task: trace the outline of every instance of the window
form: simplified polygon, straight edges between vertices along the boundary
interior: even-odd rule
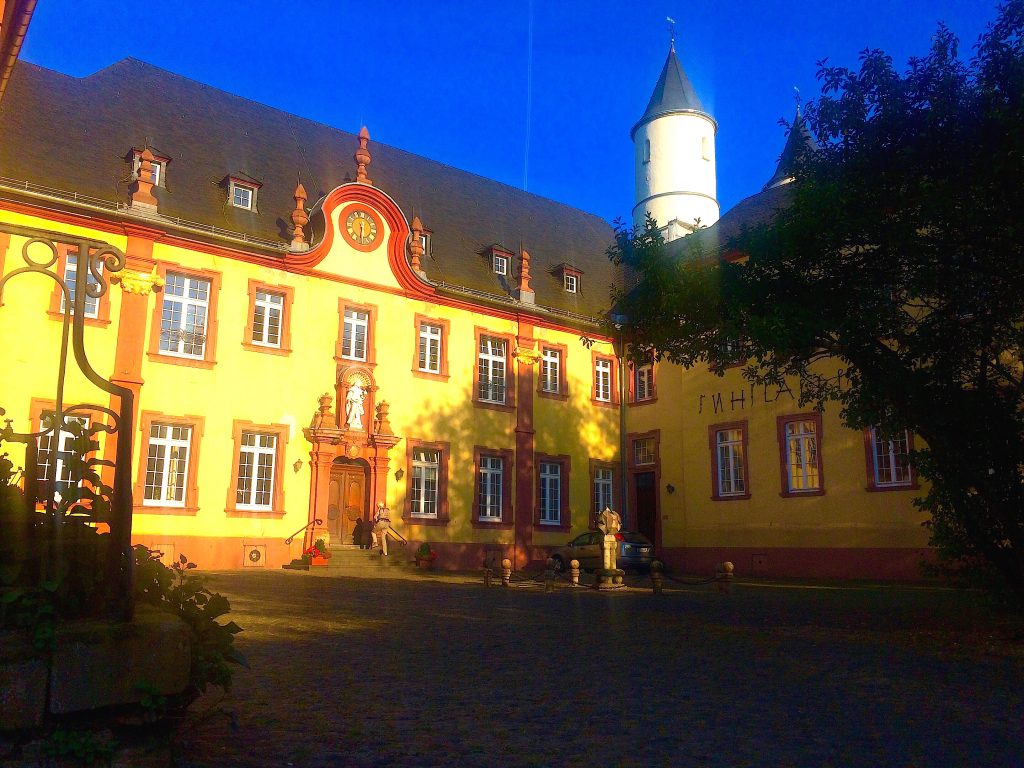
[[[173,272],[167,272],[160,327],[159,349],[162,354],[201,359],[205,357],[207,338],[206,330],[210,298],[211,281],[205,279]]]
[[[649,363],[648,364],[637,366],[634,370],[634,402],[640,402],[653,400],[655,392],[654,387],[654,365]]]
[[[506,404],[506,343],[503,339],[482,335],[479,339],[478,364],[478,399],[483,402]]]
[[[561,371],[561,350],[545,347],[542,351],[541,380],[541,391],[549,393],[560,393],[560,389],[562,376]]]
[[[593,476],[593,501],[592,510],[595,515],[601,513],[605,508],[615,510],[614,499],[614,471],[610,468],[601,468],[599,467],[594,469]]]
[[[726,424],[712,425],[709,430],[712,470],[712,500],[746,499],[750,497],[748,486],[746,460],[747,436],[747,423],[745,421]]]
[[[256,188],[239,182],[235,180],[231,180],[230,185],[230,201],[233,206],[239,208],[246,210],[253,210],[255,206],[255,200]]]
[[[366,356],[369,316],[367,312],[354,309],[345,309],[342,346],[342,357],[351,360],[366,361]]]
[[[418,371],[439,374],[441,370],[441,353],[443,332],[441,325],[425,321],[421,321],[419,325],[418,360]]]
[[[651,144],[650,139],[645,139],[644,145],[643,158],[643,163],[649,163],[651,160]]]
[[[909,460],[909,455],[912,448],[912,441],[908,431],[902,430],[890,438],[878,431],[875,426],[866,431],[869,450],[868,464],[869,470],[869,489],[875,490],[913,487],[914,480]]]
[[[550,462],[540,462],[539,466],[540,482],[539,492],[540,518],[541,524],[560,524],[561,497],[561,468],[558,463]]]
[[[73,471],[72,466],[76,435],[63,427],[39,436],[37,458],[37,475],[39,483],[38,498],[43,501],[50,493],[49,482],[53,482],[52,491],[57,503],[68,488],[79,486],[82,479],[79,473]],[[76,424],[87,430],[90,420],[83,416],[73,416],[65,414],[65,425]],[[47,411],[42,414],[41,429],[49,429],[55,427],[55,412]]]
[[[701,141],[702,157],[705,161],[709,161],[712,159],[711,150],[711,139],[707,136],[703,136]]]
[[[653,437],[637,438],[633,442],[633,453],[634,465],[638,466],[647,465],[652,465],[656,463],[656,455],[655,440]]]
[[[423,448],[415,448],[413,452],[412,463],[411,496],[411,516],[416,517],[425,517],[436,518],[438,514],[438,500],[440,461],[440,451]]]
[[[274,485],[277,439],[276,435],[247,431],[242,431],[237,472],[236,495],[236,508],[250,508],[269,509],[272,505]]]
[[[406,442],[407,458],[405,511],[403,517],[409,525],[447,525],[449,520],[447,490],[450,444],[445,442],[430,442],[407,438]]]
[[[484,521],[500,521],[502,517],[502,507],[504,463],[500,456],[479,456],[478,464],[480,493],[479,494],[479,520]]]
[[[577,275],[571,274],[564,274],[564,286],[566,291],[570,293],[578,293],[578,283],[579,279]]]
[[[594,368],[594,399],[600,402],[612,403],[612,360],[600,358],[595,361]]]
[[[255,296],[252,326],[252,344],[273,347],[281,347],[281,333],[284,299],[283,295],[257,289]]]
[[[64,280],[68,288],[68,297],[73,311],[76,294],[77,266],[77,255],[68,253],[64,271]],[[99,312],[100,298],[92,296],[87,293],[85,299],[85,308],[83,316],[87,318],[99,318]],[[87,285],[99,285],[99,282],[90,270],[86,267]],[[66,305],[62,294],[61,312],[64,312]],[[102,273],[102,262],[99,267]]]
[[[795,495],[818,494],[823,493],[823,476],[820,450],[821,422],[820,413],[778,417],[782,475],[782,491],[784,496]]]
[[[150,425],[145,477],[144,505],[176,506],[185,507],[186,481],[188,476],[190,445],[192,430],[191,426],[166,424],[155,422]]]
[[[493,269],[496,274],[504,276],[508,274],[508,258],[507,256],[495,253],[493,256]]]

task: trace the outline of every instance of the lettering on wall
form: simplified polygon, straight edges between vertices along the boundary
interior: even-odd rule
[[[702,393],[697,396],[697,414],[703,414],[705,410],[716,415],[730,412],[743,411],[758,405],[775,403],[781,398],[788,398],[789,401],[796,402],[798,398],[788,383],[784,381],[780,385],[758,384],[751,382],[747,388],[733,389],[707,393]],[[838,369],[835,376],[827,380],[835,383],[839,390],[843,388],[846,377],[846,369]]]

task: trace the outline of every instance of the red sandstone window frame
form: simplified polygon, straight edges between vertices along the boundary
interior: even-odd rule
[[[539,397],[562,401],[566,401],[568,397],[567,358],[568,349],[567,345],[560,344],[544,341],[540,341],[539,348],[542,357],[538,363],[537,388],[536,392]],[[559,378],[557,390],[547,390],[543,388],[543,354],[545,350],[555,351],[559,353]]]
[[[427,441],[410,438],[406,440],[406,466],[405,470],[406,490],[402,518],[407,525],[445,526],[450,522],[449,510],[448,485],[450,443],[441,441]],[[438,452],[437,517],[421,517],[412,515],[413,475],[413,458],[415,449],[433,450]]]
[[[823,463],[823,434],[821,413],[817,412],[789,414],[777,417],[777,438],[779,449],[781,488],[780,495],[784,498],[790,498],[820,496],[825,494],[825,479]],[[786,425],[795,421],[811,421],[814,425],[816,445],[816,462],[818,477],[818,488],[803,490],[791,490],[789,484],[788,448],[785,431]]]
[[[162,292],[158,296],[151,311],[150,331],[147,358],[151,361],[194,368],[211,369],[216,365],[216,348],[218,332],[218,313],[219,297],[222,281],[222,273],[218,271],[188,267],[172,262],[158,261],[156,265],[158,276],[166,281],[168,272],[209,281],[210,289],[207,303],[206,336],[204,347],[204,356],[200,358],[181,357],[164,353],[159,349],[162,315],[165,298]]]
[[[628,383],[628,405],[633,407],[638,406],[644,406],[657,402],[657,366],[653,361],[642,365],[629,364],[629,369],[630,373]],[[648,397],[641,399],[637,399],[637,384],[640,369],[649,367],[651,371],[650,388],[650,393]]]
[[[571,530],[570,485],[571,457],[565,454],[555,455],[537,452],[534,458],[534,481],[535,499],[533,521],[533,526],[536,531],[544,531],[567,532]],[[559,523],[541,522],[541,466],[543,462],[560,465],[559,482]]]
[[[591,401],[593,405],[600,407],[616,407],[620,404],[619,381],[620,372],[617,358],[613,355],[602,354],[592,350],[591,381]],[[608,361],[610,365],[610,400],[603,400],[598,398],[597,381],[597,365],[599,361]]]
[[[512,480],[515,469],[514,462],[514,451],[510,449],[497,449],[479,445],[475,445],[473,451],[474,473],[474,492],[471,519],[472,527],[486,529],[507,529],[513,526],[513,491]],[[481,493],[481,480],[480,461],[482,457],[500,458],[502,462],[501,495],[502,512],[500,520],[496,519],[481,519],[479,514]]]
[[[450,320],[432,317],[416,313],[414,317],[414,338],[412,366],[412,373],[414,377],[431,380],[446,381],[450,379],[448,355],[449,343]],[[419,369],[419,346],[421,330],[424,324],[440,327],[439,372]]]
[[[716,501],[726,501],[749,500],[751,496],[749,457],[749,435],[748,420],[741,420],[710,425],[708,429],[708,436],[711,464],[711,500]],[[742,461],[742,478],[744,489],[743,493],[734,493],[724,494],[720,492],[719,481],[719,472],[720,468],[717,436],[719,432],[738,429],[741,433]]]
[[[177,416],[155,411],[142,411],[139,415],[139,430],[140,434],[137,473],[133,489],[133,508],[135,514],[158,514],[184,516],[195,516],[198,511],[198,472],[200,457],[200,450],[205,423],[205,417],[198,415]],[[187,426],[191,428],[189,447],[189,459],[185,483],[184,506],[154,505],[144,504],[147,467],[151,427],[155,423],[176,426]]]
[[[231,480],[228,488],[225,512],[228,517],[255,518],[281,518],[286,514],[284,498],[285,459],[287,455],[287,446],[290,430],[288,426],[283,424],[258,424],[251,421],[235,419],[232,423],[233,452],[229,476]],[[264,509],[238,508],[237,501],[238,472],[243,432],[251,432],[274,435],[276,439],[274,472],[271,507]]]
[[[589,508],[590,528],[596,531],[595,516],[599,511],[596,507],[597,498],[596,491],[596,478],[598,470],[610,470],[612,474],[612,483],[611,496],[612,502],[611,509],[618,511],[621,507],[621,502],[618,498],[621,494],[621,468],[619,462],[589,459],[589,477],[590,499]]]
[[[516,402],[515,377],[512,353],[514,346],[514,337],[510,334],[495,332],[480,326],[475,326],[474,331],[472,402],[475,407],[492,410],[507,412],[514,412]],[[503,341],[505,349],[504,353],[505,363],[505,402],[501,403],[482,400],[479,393],[480,383],[479,363],[480,359],[480,344],[482,336]]]
[[[352,365],[360,365],[372,368],[376,366],[376,327],[378,311],[378,306],[374,304],[352,302],[343,298],[338,299],[338,313],[339,319],[338,334],[336,342],[335,358],[336,362]],[[345,315],[346,310],[353,310],[367,313],[366,351],[365,360],[344,356],[344,337]]]
[[[108,327],[111,323],[111,291],[110,276],[104,266],[104,272],[107,285],[107,290],[98,299],[97,313],[95,317],[84,315],[83,320],[85,325],[97,327]],[[46,314],[55,321],[63,321],[64,313],[61,308],[64,293],[56,282],[50,295],[50,299]],[[59,277],[65,279],[69,251],[75,247],[64,243],[56,243],[57,255],[57,261],[52,268]]]
[[[865,454],[866,482],[865,490],[872,492],[885,492],[915,490],[920,490],[917,472],[912,462],[908,461],[909,481],[900,483],[878,483],[876,479],[875,466],[875,444],[876,428],[872,427],[862,429]],[[914,433],[909,430],[904,430],[907,438],[908,457],[914,450]]]
[[[291,318],[294,299],[294,288],[289,286],[276,285],[249,278],[248,283],[248,303],[247,316],[242,343],[243,348],[256,352],[287,356],[292,353],[291,342]],[[256,295],[258,291],[277,295],[282,297],[282,316],[279,331],[279,346],[274,346],[256,343],[252,339],[255,317]]]

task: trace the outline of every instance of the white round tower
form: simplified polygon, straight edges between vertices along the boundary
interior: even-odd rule
[[[680,65],[673,43],[644,115],[632,128],[631,137],[634,143],[636,192],[633,220],[635,225],[643,226],[648,213],[655,219],[666,240],[672,240],[715,223],[720,215],[717,193],[715,149],[716,121],[703,108],[691,83]]]

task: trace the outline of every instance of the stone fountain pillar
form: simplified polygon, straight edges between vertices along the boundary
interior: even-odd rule
[[[596,570],[595,589],[601,590],[622,589],[623,585],[624,570],[617,568],[617,552],[619,543],[616,536],[621,527],[621,519],[618,513],[606,507],[602,512],[597,515],[596,523],[597,527],[603,534],[602,547],[602,567]]]

